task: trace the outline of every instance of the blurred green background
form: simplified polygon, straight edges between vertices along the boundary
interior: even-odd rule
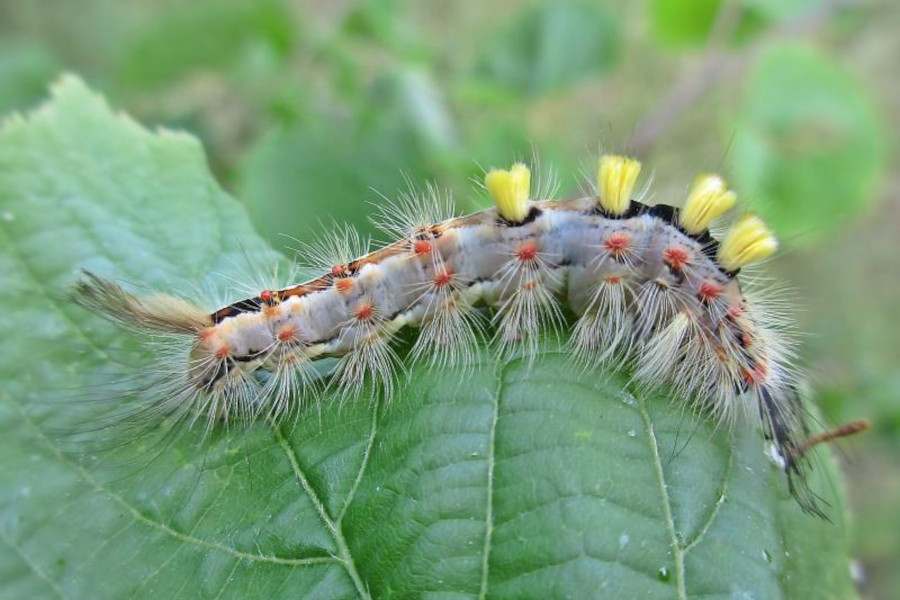
[[[60,71],[73,71],[144,123],[187,130],[202,138],[220,182],[245,204],[259,230],[279,249],[291,244],[281,234],[306,237],[332,218],[371,232],[368,203],[431,179],[454,191],[459,210],[471,210],[485,201],[471,187],[485,168],[538,154],[542,164],[559,172],[562,194],[577,194],[600,149],[635,153],[653,174],[653,199],[678,204],[697,171],[721,170],[748,205],[768,218],[782,239],[784,251],[771,269],[794,288],[796,316],[803,333],[801,355],[828,422],[870,417],[875,431],[841,446],[855,521],[854,555],[861,590],[866,598],[900,598],[900,332],[893,309],[900,305],[900,170],[895,153],[900,127],[900,3],[809,0],[466,1],[152,0],[0,0],[0,115],[34,106]]]

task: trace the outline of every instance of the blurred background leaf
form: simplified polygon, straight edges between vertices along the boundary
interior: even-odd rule
[[[346,119],[332,118],[276,131],[264,137],[249,153],[244,165],[238,193],[247,201],[252,221],[259,231],[277,247],[284,245],[285,222],[295,224],[292,235],[308,236],[332,227],[332,223],[349,223],[366,235],[375,232],[366,217],[371,211],[370,203],[380,201],[379,193],[394,197],[408,188],[404,175],[412,181],[424,181],[426,165],[414,132],[393,120],[364,125]]]
[[[721,0],[695,0],[687,2],[680,0],[651,0],[649,7],[654,34],[663,42],[670,45],[678,45],[701,44],[706,41],[720,8]]]
[[[747,93],[738,117],[729,160],[735,183],[753,202],[753,208],[766,217],[779,235],[790,243],[813,243],[816,237],[828,237],[847,220],[875,203],[875,183],[885,164],[880,119],[859,83],[842,71],[830,58],[811,48],[793,45],[780,45],[767,49],[746,83]]]
[[[191,2],[173,5],[171,9],[148,21],[126,45],[122,52],[116,75],[122,86],[134,89],[157,88],[177,84],[185,75],[204,70],[228,70],[245,55],[261,50],[283,58],[292,50],[295,33],[291,14],[284,4],[274,0],[258,0],[251,3],[232,0],[196,0]]]
[[[521,98],[555,91],[612,68],[618,56],[619,37],[618,24],[609,11],[601,5],[565,1],[542,4],[520,16],[510,25],[502,29],[486,48],[482,57],[479,75],[490,84],[508,88],[512,98]]]
[[[765,33],[768,27],[802,16],[816,15],[818,10],[827,11],[836,4],[827,0],[649,0],[649,12],[654,34],[662,44],[673,47],[703,46],[717,25],[725,27],[721,33],[727,33],[734,42],[744,42],[759,34]]]
[[[22,42],[6,43],[0,42],[0,114],[6,114],[14,109],[33,104],[45,95],[47,83],[58,73],[61,66],[44,46],[31,42]]]

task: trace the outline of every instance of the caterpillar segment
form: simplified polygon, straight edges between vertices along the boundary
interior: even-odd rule
[[[542,329],[565,326],[563,305],[577,316],[567,346],[580,365],[593,370],[630,367],[641,384],[655,387],[667,383],[689,407],[730,423],[742,412],[758,419],[783,459],[793,493],[808,511],[820,511],[804,480],[805,414],[797,395],[788,343],[773,319],[747,301],[737,275],[743,267],[766,260],[778,246],[767,226],[755,216],[742,217],[718,243],[709,233],[709,226],[733,207],[737,198],[718,175],[702,175],[695,181],[682,208],[662,204],[650,206],[632,199],[641,164],[628,157],[605,155],[598,162],[595,195],[566,200],[530,197],[531,172],[521,163],[486,173],[485,188],[496,206],[467,216],[451,217],[447,201],[431,186],[421,199],[410,195],[380,213],[380,226],[400,239],[373,251],[350,257],[352,232],[343,231],[326,246],[301,248],[321,269],[319,278],[280,289],[267,289],[206,314],[187,301],[161,296],[139,298],[90,273],[75,287],[74,301],[114,321],[142,330],[191,337],[192,345],[176,401],[167,400],[168,411],[189,420],[205,415],[209,424],[224,416],[266,414],[275,418],[291,413],[304,397],[318,393],[312,363],[327,356],[339,359],[330,384],[349,397],[367,380],[379,382],[388,396],[400,363],[391,342],[399,330],[410,326],[420,331],[409,358],[442,366],[467,363],[487,324],[479,307],[487,307],[496,347],[534,357]],[[255,375],[259,370],[269,375],[262,383]]]

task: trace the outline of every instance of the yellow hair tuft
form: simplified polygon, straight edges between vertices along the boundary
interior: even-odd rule
[[[523,163],[517,163],[508,170],[492,169],[485,177],[485,185],[492,199],[496,205],[499,215],[508,221],[515,223],[520,223],[524,221],[528,213],[528,206],[531,174],[529,169]]]
[[[627,157],[615,155],[602,155],[598,164],[597,183],[600,196],[599,203],[603,210],[609,214],[616,216],[624,214],[629,207],[634,186],[641,169],[641,165],[639,161]]]
[[[735,271],[749,264],[759,262],[771,256],[777,248],[777,241],[770,230],[761,219],[755,216],[745,216],[733,225],[724,238],[718,250],[718,259],[721,265],[728,271]]]
[[[680,212],[679,223],[686,232],[692,234],[698,234],[708,229],[709,225],[716,219],[732,208],[736,202],[736,194],[728,189],[723,179],[716,175],[707,174],[698,176],[691,189],[684,207]]]

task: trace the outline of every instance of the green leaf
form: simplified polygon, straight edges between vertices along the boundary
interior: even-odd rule
[[[753,202],[753,208],[765,216],[782,238],[793,244],[809,244],[829,236],[849,218],[871,206],[876,199],[875,186],[884,165],[884,129],[862,85],[842,71],[831,59],[803,46],[783,45],[771,48],[761,59],[749,81],[729,158],[737,190]]]
[[[77,415],[99,411],[94,403],[68,401],[71,390],[108,383],[111,371],[151,368],[133,336],[63,301],[62,292],[80,266],[168,290],[191,286],[243,253],[259,261],[277,260],[248,227],[245,213],[211,180],[196,140],[170,132],[150,133],[112,111],[78,81],[70,77],[55,87],[52,102],[27,118],[13,117],[0,130],[0,265],[2,377],[0,392],[0,596],[14,598],[476,598],[691,598],[700,597],[820,599],[854,597],[844,546],[843,504],[832,462],[823,454],[815,485],[831,500],[834,525],[803,514],[787,494],[781,472],[764,457],[760,435],[743,426],[735,436],[704,421],[693,422],[665,398],[634,396],[625,387],[626,376],[573,372],[565,358],[548,351],[529,368],[518,361],[499,363],[486,353],[470,372],[431,373],[416,366],[390,406],[324,400],[318,411],[309,406],[295,424],[219,429],[204,444],[196,431],[154,448],[142,438],[109,454],[67,454],[54,432],[79,426]]]
[[[393,50],[411,49],[411,39],[405,7],[401,7],[399,2],[392,0],[367,0],[358,3],[349,10],[343,22],[342,29],[345,35],[373,41]]]
[[[679,46],[701,43],[707,39],[721,5],[721,0],[651,0],[648,7],[651,24],[656,38],[667,44]]]
[[[256,45],[262,45],[282,56],[287,54],[292,47],[294,34],[289,10],[278,0],[258,0],[250,3],[231,0],[194,0],[176,6],[141,29],[125,48],[119,66],[119,77],[125,86],[135,88],[149,88],[169,83],[187,74],[201,70],[227,67]]]
[[[405,127],[411,131],[424,147],[437,150],[451,150],[456,144],[456,134],[453,122],[441,90],[434,78],[426,69],[407,66],[397,68],[387,73],[374,82],[373,89],[366,101],[369,106],[378,106],[378,111],[371,111],[379,120],[384,121],[387,117],[403,123]]]
[[[725,3],[721,0],[651,0],[648,6],[648,14],[655,37],[665,45],[677,47],[700,46],[707,44],[721,10],[734,11],[728,17],[734,21],[727,26],[730,41],[741,43],[769,30],[771,25],[801,18],[806,15],[813,15],[817,6],[829,4],[823,0],[729,0]]]
[[[619,23],[605,7],[577,2],[554,2],[543,4],[527,12],[497,36],[484,52],[478,73],[493,84],[504,86],[519,94],[538,95],[557,90],[607,70],[616,63],[619,49]]]
[[[58,72],[59,65],[48,49],[40,44],[30,43],[0,43],[0,114],[27,107],[36,102],[43,96],[46,81]]]
[[[364,131],[360,125],[336,118],[323,117],[313,122],[275,129],[262,138],[250,152],[242,166],[239,184],[242,195],[246,198],[251,219],[262,235],[278,248],[286,245],[285,233],[301,238],[323,234],[322,228],[330,228],[333,222],[351,224],[363,233],[374,234],[375,230],[369,221],[373,202],[383,202],[381,195],[390,198],[407,189],[405,175],[421,182],[426,165],[415,133],[403,123],[382,120]]]
[[[799,15],[805,13],[811,14],[817,7],[828,6],[827,0],[741,0],[742,6],[747,10],[755,14],[764,19],[771,21],[786,21]]]

